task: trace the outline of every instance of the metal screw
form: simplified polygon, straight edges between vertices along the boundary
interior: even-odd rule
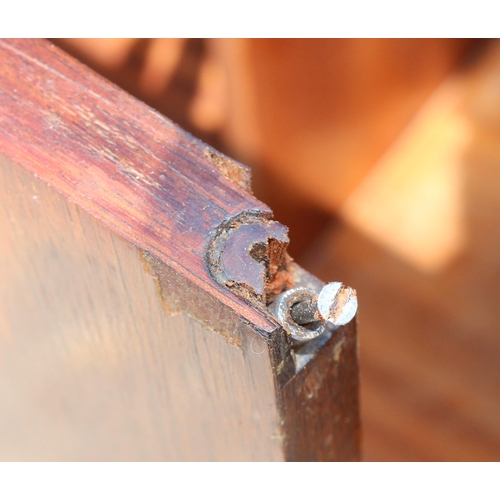
[[[295,342],[304,342],[322,335],[329,326],[339,326],[347,324],[355,316],[357,309],[357,296],[356,291],[340,282],[333,282],[324,286],[318,295],[312,290],[305,288],[295,288],[287,291],[277,297],[272,309],[278,319]]]
[[[297,323],[302,325],[316,321],[329,322],[336,326],[346,325],[354,316],[357,310],[357,295],[355,290],[350,287],[344,285],[340,282],[333,282],[324,286],[318,296],[317,300],[314,299],[299,303],[293,305],[290,312],[292,318]]]

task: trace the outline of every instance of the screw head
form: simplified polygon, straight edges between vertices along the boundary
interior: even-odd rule
[[[340,282],[331,282],[323,287],[318,296],[317,305],[318,303],[318,310],[325,322],[329,322],[335,326],[339,326],[344,325],[350,322],[356,314],[358,305],[356,289],[346,286]]]

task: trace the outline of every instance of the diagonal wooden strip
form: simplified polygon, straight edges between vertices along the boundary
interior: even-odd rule
[[[68,56],[49,42],[38,40],[2,40],[0,44],[0,143],[3,154],[37,176],[131,242],[159,258],[181,274],[225,304],[237,309],[242,317],[269,332],[277,327],[271,319],[213,281],[204,262],[207,241],[220,223],[243,212],[250,212],[268,218],[272,215],[269,208],[228,178],[227,159],[176,126],[170,121]],[[245,167],[232,163],[234,171],[245,172]]]

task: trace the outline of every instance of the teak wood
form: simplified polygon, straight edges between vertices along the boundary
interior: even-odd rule
[[[337,330],[326,343],[297,364],[300,355],[265,305],[275,293],[295,285],[320,286],[320,282],[294,264],[283,251],[287,240],[273,236],[270,209],[249,193],[249,171],[181,130],[170,121],[86,68],[46,41],[0,40],[0,166],[3,181],[0,188],[0,409],[0,458],[6,460],[355,460],[359,458],[359,423],[356,333],[354,323]],[[221,233],[235,229],[249,217],[271,234],[258,245],[241,246],[254,256],[253,267],[241,269],[241,278],[219,283],[208,253]],[[261,295],[246,285],[245,278],[253,269],[263,279]]]

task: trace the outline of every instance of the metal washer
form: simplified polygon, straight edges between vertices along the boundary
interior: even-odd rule
[[[291,317],[290,312],[291,307],[298,302],[317,299],[317,295],[313,290],[301,287],[297,287],[289,290],[281,294],[274,303],[273,312],[285,330],[296,343],[305,342],[313,339],[321,335],[325,332],[325,324],[319,323],[313,330],[297,324]]]

